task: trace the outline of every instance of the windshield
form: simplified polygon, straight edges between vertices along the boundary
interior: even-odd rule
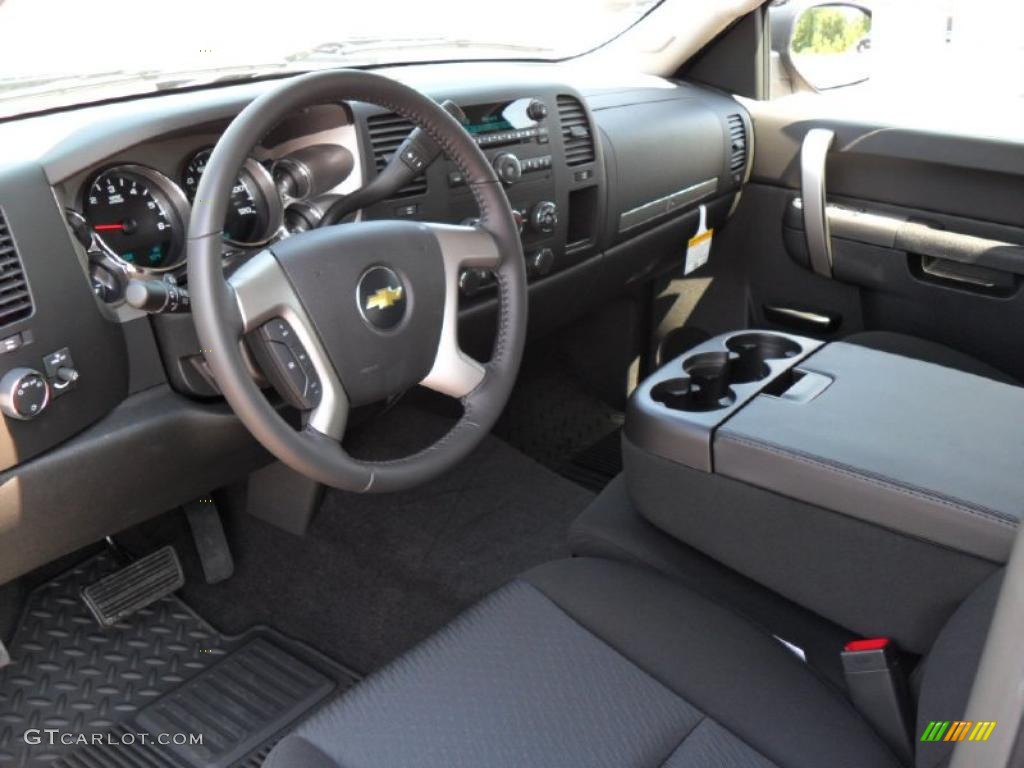
[[[168,90],[218,80],[226,81],[330,67],[426,61],[486,59],[564,59],[590,50],[616,37],[658,4],[661,0],[515,0],[506,6],[490,0],[267,0],[149,0],[0,0],[0,117],[156,90]]]

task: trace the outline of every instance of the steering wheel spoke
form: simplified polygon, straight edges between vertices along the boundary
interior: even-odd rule
[[[321,342],[307,313],[278,261],[270,250],[264,250],[254,256],[231,275],[227,282],[233,291],[245,334],[258,334],[265,353],[264,371],[271,380],[278,379],[277,390],[296,406],[309,411],[307,426],[339,441],[344,433],[349,409],[348,399],[335,369]]]
[[[439,342],[433,366],[421,383],[425,387],[456,398],[462,398],[474,390],[482,381],[485,375],[484,366],[466,354],[458,343],[458,315],[459,281],[461,271],[466,268],[496,269],[501,261],[500,251],[493,237],[484,228],[437,224],[428,224],[440,244],[444,268],[445,291],[443,320]]]

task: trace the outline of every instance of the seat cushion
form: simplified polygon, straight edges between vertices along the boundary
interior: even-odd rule
[[[883,331],[866,331],[853,334],[842,340],[846,342],[943,366],[1013,385],[1020,385],[1020,381],[998,369],[972,356],[959,351],[948,346],[910,335]]]
[[[603,766],[738,767],[897,766],[897,761],[849,703],[774,639],[740,617],[646,568],[584,557],[536,568],[490,596],[443,630],[326,707],[273,750],[266,764],[275,768],[402,766],[458,768],[462,766]]]
[[[842,690],[846,687],[839,651],[847,641],[859,636],[796,604],[669,535],[646,520],[634,506],[627,493],[624,475],[614,478],[574,521],[569,530],[569,549],[572,554],[641,564],[667,575],[693,591],[741,615],[768,633],[791,643],[803,651],[808,662],[816,671]]]

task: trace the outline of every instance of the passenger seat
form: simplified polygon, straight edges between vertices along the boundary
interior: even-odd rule
[[[542,565],[505,586],[413,650],[330,703],[275,747],[263,768],[410,768],[615,766],[625,768],[896,768],[901,764],[851,704],[766,633],[727,610],[647,568],[597,559],[581,558]],[[917,733],[930,720],[954,719],[964,710],[998,592],[1000,573],[970,597],[950,621],[927,659],[919,699]],[[933,768],[949,758],[953,743],[918,743],[915,768]]]

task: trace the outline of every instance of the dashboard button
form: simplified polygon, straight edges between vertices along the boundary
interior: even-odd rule
[[[0,339],[0,354],[11,352],[19,349],[22,345],[23,340],[21,333],[17,333],[10,336]]]

